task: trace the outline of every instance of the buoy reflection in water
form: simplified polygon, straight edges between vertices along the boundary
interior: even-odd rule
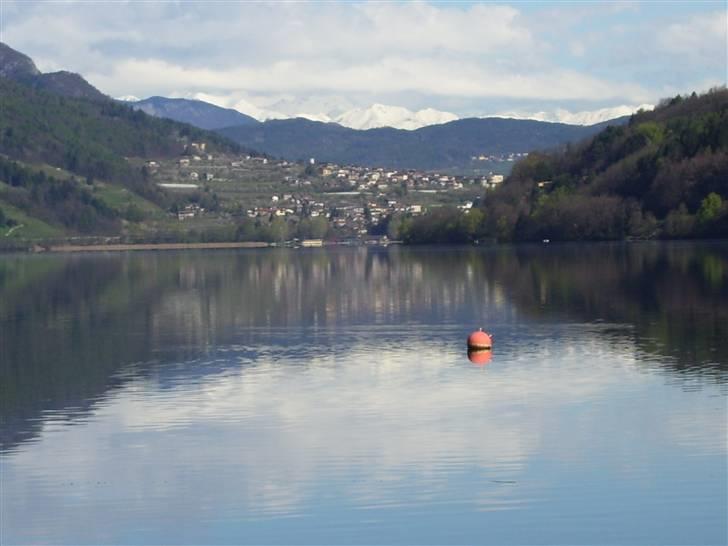
[[[492,357],[492,350],[478,350],[468,349],[468,358],[470,362],[479,366],[484,366],[490,362]]]

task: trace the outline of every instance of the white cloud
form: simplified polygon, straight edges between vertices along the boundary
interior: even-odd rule
[[[418,110],[428,107],[461,115],[497,110],[522,110],[527,104],[544,103],[541,107],[573,109],[576,102],[587,110],[657,101],[666,88],[679,87],[680,93],[696,89],[697,82],[724,78],[726,12],[696,14],[688,18],[667,15],[648,24],[640,20],[642,4],[622,3],[528,8],[519,4],[342,3],[144,2],[98,3],[3,2],[2,40],[32,56],[42,70],[68,69],[79,72],[109,95],[210,95],[227,107],[240,103],[242,109],[261,117],[304,115],[323,119],[378,102]],[[702,71],[683,61],[700,55]],[[336,107],[319,106],[321,97],[333,97]]]
[[[684,21],[679,21],[668,25],[657,37],[658,42],[665,51],[683,56],[693,57],[706,57],[718,62],[726,63],[728,59],[728,11],[724,10],[711,13],[695,15]]]
[[[576,57],[584,57],[586,52],[586,48],[584,44],[580,41],[575,40],[571,42],[569,47],[572,55]]]
[[[408,60],[397,57],[388,57],[368,63],[336,68],[316,60],[282,60],[265,67],[241,67],[233,69],[193,68],[158,60],[125,60],[117,63],[111,73],[91,72],[87,75],[90,81],[104,90],[112,88],[112,94],[123,94],[119,84],[126,85],[130,81],[144,82],[136,87],[135,94],[153,94],[153,90],[185,88],[218,95],[232,94],[243,90],[250,93],[285,93],[295,89],[300,93],[356,93],[365,88],[371,92],[390,93],[410,92],[453,97],[480,98],[508,96],[514,98],[557,100],[610,100],[626,96],[641,102],[649,98],[648,91],[638,84],[616,84],[570,70],[557,69],[548,73],[516,72],[499,74],[474,62],[465,60],[444,63],[431,59]]]

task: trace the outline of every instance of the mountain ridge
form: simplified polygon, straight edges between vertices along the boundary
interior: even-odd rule
[[[41,74],[34,62],[30,57],[12,48],[0,40],[0,76],[18,81],[23,80],[28,80]]]
[[[396,129],[389,127],[356,130],[332,123],[325,123],[297,118],[295,119],[272,120],[256,125],[223,128],[216,131],[244,146],[290,160],[304,160],[311,158],[322,161],[346,164],[372,165],[390,168],[411,168],[428,170],[451,169],[473,169],[473,156],[506,156],[538,149],[551,149],[581,140],[596,133],[606,125],[626,123],[626,117],[587,127],[530,120],[518,120],[499,118],[465,118],[438,125],[432,125],[413,130]]]
[[[250,116],[233,109],[223,108],[204,101],[194,99],[172,98],[153,96],[142,100],[127,101],[133,108],[141,110],[150,115],[167,118],[190,124],[203,129],[213,130],[229,126],[246,125],[254,125],[261,122]]]
[[[24,54],[12,48],[3,42],[0,42],[0,76],[5,78],[62,96],[74,98],[84,98],[92,100],[107,100],[109,97],[100,91],[78,74],[64,70],[47,73],[41,73],[31,58]]]

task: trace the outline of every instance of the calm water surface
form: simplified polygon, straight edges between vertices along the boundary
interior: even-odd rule
[[[529,246],[500,248],[288,250],[0,256],[0,382],[2,393],[0,452],[0,543],[5,544],[240,544],[244,543],[339,544],[723,544],[727,543],[728,244],[670,244]],[[464,339],[478,325],[494,333],[495,347],[490,363],[478,366],[467,360]]]

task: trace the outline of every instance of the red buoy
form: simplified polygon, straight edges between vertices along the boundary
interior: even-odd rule
[[[492,343],[491,336],[485,332],[481,329],[470,334],[467,340],[468,349],[473,350],[488,350],[492,349]]]

